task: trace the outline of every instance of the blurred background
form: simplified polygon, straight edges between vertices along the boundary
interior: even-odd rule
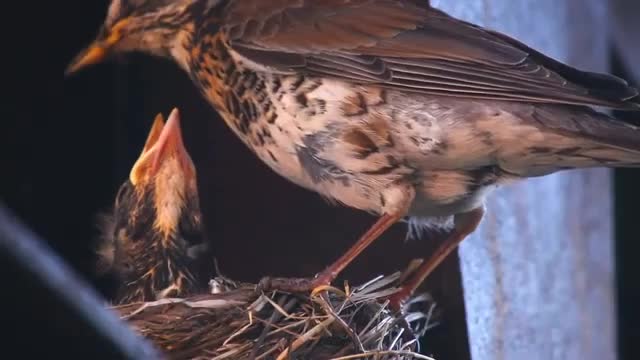
[[[167,115],[174,105],[181,109],[186,143],[198,170],[198,182],[209,240],[214,246],[221,270],[228,276],[239,280],[254,281],[267,274],[286,276],[307,276],[319,271],[349,246],[376,219],[358,211],[329,205],[318,196],[291,184],[268,169],[241,144],[196,91],[185,74],[168,61],[137,55],[99,65],[61,82],[60,77],[71,58],[92,39],[105,15],[107,1],[77,1],[67,8],[17,10],[21,27],[6,26],[8,37],[4,53],[5,94],[2,103],[1,200],[102,294],[108,296],[113,290],[113,283],[93,275],[95,256],[92,249],[97,234],[96,214],[109,210],[117,189],[125,179],[142,146],[154,116],[159,112]],[[640,269],[636,257],[640,235],[638,224],[640,169],[614,171],[615,233],[616,299],[618,310],[618,348],[621,359],[640,358],[631,339],[640,338],[637,303],[639,299],[637,273]],[[2,296],[8,303],[13,335],[7,343],[19,351],[49,351],[50,340],[69,353],[86,351],[94,345],[88,336],[84,342],[59,343],[67,334],[79,339],[83,335],[70,319],[55,315],[45,294],[37,292],[9,259],[0,262],[10,286],[3,286]],[[469,359],[458,257],[453,255],[429,280],[424,288],[432,293],[445,313],[444,324],[432,331],[426,349],[441,359]],[[371,246],[342,276],[355,284],[375,274],[396,271],[417,254],[428,254],[439,239],[426,239],[420,242],[403,242],[405,225],[398,225]],[[638,25],[629,22],[626,28],[611,31],[611,71],[638,84],[640,74],[639,41],[621,35],[640,33]],[[640,122],[640,114],[618,114],[632,121]],[[635,54],[620,52],[619,48],[635,48]]]

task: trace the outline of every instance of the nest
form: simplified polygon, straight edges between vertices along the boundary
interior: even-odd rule
[[[398,273],[389,276],[376,278],[359,287],[351,288],[345,284],[344,289],[329,287],[305,296],[274,291],[267,293],[256,292],[256,284],[238,284],[222,277],[212,280],[212,293],[143,303],[133,303],[113,307],[135,330],[154,343],[170,359],[213,359],[217,360],[246,359],[266,360],[295,359],[332,359],[336,360],[359,359],[433,359],[418,353],[419,338],[432,326],[433,303],[428,295],[420,295],[413,298],[405,305],[405,309],[418,307],[427,311],[403,311],[403,315],[395,315],[387,306],[383,298],[397,290],[395,286],[402,274]]]

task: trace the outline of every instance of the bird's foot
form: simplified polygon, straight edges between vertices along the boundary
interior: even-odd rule
[[[399,290],[388,297],[390,310],[398,312],[401,311],[405,303],[414,293],[423,282],[458,246],[463,240],[477,228],[481,221],[485,212],[484,207],[480,207],[465,213],[457,214],[454,219],[455,225],[453,230],[431,256],[424,261],[415,269],[411,269],[411,274],[409,280],[402,282]]]
[[[295,278],[273,277],[263,277],[258,284],[258,289],[262,291],[272,291],[274,290],[291,293],[302,293],[311,292],[318,288],[328,286],[334,278],[328,274],[320,273],[319,275],[313,278]]]
[[[385,299],[388,300],[388,308],[393,312],[397,314],[401,313],[405,303],[413,294],[413,288],[406,286],[402,286],[398,291],[390,295]]]

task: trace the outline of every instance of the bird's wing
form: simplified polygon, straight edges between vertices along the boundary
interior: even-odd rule
[[[638,91],[619,78],[609,75],[581,71],[556,61],[507,36],[456,19],[428,5],[426,0],[269,0],[231,1],[226,9],[223,29],[233,50],[257,64],[279,70],[339,78],[353,82],[376,84],[392,88],[423,93],[503,100],[603,106],[621,109],[640,109]]]

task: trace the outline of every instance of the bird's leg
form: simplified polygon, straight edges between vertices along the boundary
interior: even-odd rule
[[[427,261],[423,262],[418,269],[415,270],[409,280],[402,284],[399,291],[393,294],[388,297],[389,305],[392,310],[399,311],[404,303],[433,271],[444,261],[451,252],[455,250],[464,239],[476,230],[484,215],[484,207],[480,207],[465,213],[457,214],[454,219],[454,227],[446,239]]]
[[[387,229],[400,220],[402,216],[386,214],[380,217],[372,227],[348,250],[338,259],[312,279],[302,278],[263,278],[260,282],[260,288],[264,290],[279,290],[289,292],[301,292],[310,291],[320,286],[330,284],[344,268],[348,265],[375,240],[384,233]]]

